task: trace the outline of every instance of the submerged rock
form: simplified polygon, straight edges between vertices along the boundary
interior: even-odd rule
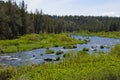
[[[48,62],[50,61],[54,61],[56,60],[51,58],[47,58],[45,59],[43,60]]]
[[[91,46],[92,50],[93,49],[97,48],[97,46]]]

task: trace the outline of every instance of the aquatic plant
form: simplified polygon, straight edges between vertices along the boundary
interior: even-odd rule
[[[89,51],[89,48],[83,48],[83,51]]]
[[[54,50],[48,49],[46,50],[46,54],[53,54],[54,52]]]
[[[100,45],[100,48],[103,49],[104,47],[104,45]]]
[[[57,56],[56,61],[59,61],[60,59],[60,57],[58,57]]]
[[[60,55],[60,54],[64,53],[64,52],[60,50],[56,52],[56,55]]]
[[[75,45],[66,45],[62,48],[66,49],[70,49],[77,48],[77,46]]]

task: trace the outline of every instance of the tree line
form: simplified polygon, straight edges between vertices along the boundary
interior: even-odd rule
[[[15,2],[11,0],[6,1],[8,2],[0,1],[0,39],[13,39],[18,37],[19,36],[26,34],[35,33],[39,34],[40,33],[54,33],[69,32],[75,31],[86,30],[93,32],[97,32],[104,31],[108,32],[109,31],[120,31],[120,18],[118,17],[104,17],[100,16],[96,17],[92,16],[59,16],[53,15],[53,16],[45,14],[43,14],[42,10],[40,11],[36,9],[37,10],[33,13],[34,12],[28,12],[27,9],[27,5],[26,5],[23,0],[19,5]]]

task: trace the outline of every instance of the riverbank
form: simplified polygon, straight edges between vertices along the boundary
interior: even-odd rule
[[[39,64],[41,65],[34,65],[34,64],[31,66],[22,66],[17,68],[9,66],[7,67],[0,67],[0,80],[49,80],[47,79],[52,80],[88,80],[120,80],[120,44],[118,44],[114,47],[113,47],[109,53],[105,53],[101,52],[98,54],[88,54],[88,53],[84,51],[80,51],[76,54],[73,52],[68,52],[67,54],[63,55],[64,59],[61,60],[60,63],[54,64],[54,62]],[[39,36],[40,40],[38,38],[38,41],[47,40],[50,44],[52,41],[54,36],[56,38],[54,42],[53,40],[54,43],[58,43],[58,41],[55,41],[61,38],[60,36],[66,36],[65,34],[61,34],[53,35],[55,34],[48,35],[44,34],[45,36],[42,37],[42,40]],[[30,40],[25,40],[29,38],[26,34],[26,37],[19,37],[22,38],[17,40],[22,40],[29,41],[31,40],[31,36],[30,35]],[[65,39],[59,41],[66,41],[69,42],[69,38],[67,41],[65,37]],[[59,44],[62,45],[66,45],[65,43],[59,42]],[[34,37],[32,41],[34,42],[37,40],[34,41],[35,37]],[[105,33],[105,38],[107,35],[107,33]],[[74,45],[76,43],[76,41],[74,42],[73,40]],[[47,35],[47,37],[49,37],[50,38],[46,38]],[[71,37],[69,37],[70,39],[71,41]],[[71,46],[72,44],[70,40]],[[112,32],[109,33],[112,34]],[[118,38],[118,36],[115,37]],[[80,41],[78,40],[77,40],[78,42]],[[59,36],[60,38],[57,37]],[[57,47],[56,44],[55,46]],[[33,35],[35,35],[34,33]],[[37,34],[36,36],[38,36]],[[117,36],[117,33],[116,34]],[[44,40],[43,38],[44,37]],[[81,44],[81,41],[80,42]]]
[[[41,48],[45,48],[56,47],[61,46],[65,47],[63,46],[67,46],[79,44],[85,43],[83,41],[74,39],[70,37],[69,38],[66,34],[62,33],[60,34],[30,34],[22,36],[21,35],[18,39],[10,40],[0,40],[0,53],[11,53],[16,52],[25,51]]]
[[[63,61],[57,64],[52,63],[36,65],[21,67],[17,69],[13,68],[5,68],[0,70],[0,80],[6,80],[8,78],[12,78],[9,80],[49,80],[47,79],[52,80],[86,80],[119,80],[120,78],[120,60],[119,56],[120,57],[119,53],[120,49],[120,45],[117,45],[113,48],[112,48],[110,53],[109,54],[99,53],[96,57],[96,54],[89,55],[88,53],[84,52],[77,52],[77,54],[76,55],[70,52],[69,54],[68,52],[66,56],[63,56],[66,58]]]
[[[120,32],[93,32],[85,31],[82,31],[78,32],[74,32],[70,34],[72,34],[84,36],[97,36],[102,37],[115,38],[120,38]]]

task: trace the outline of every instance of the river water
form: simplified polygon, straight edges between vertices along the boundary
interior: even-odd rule
[[[55,58],[59,56],[62,60],[63,54],[59,55],[53,54],[46,54],[46,49],[44,48],[41,49],[37,49],[29,51],[17,52],[18,53],[5,54],[1,56],[0,57],[0,64],[7,65],[16,66],[27,65],[36,64],[40,64],[46,61],[43,60],[45,59],[57,59]],[[86,44],[77,44],[77,48],[71,49],[63,49],[63,47],[53,47],[49,49],[56,51],[55,52],[60,50],[64,52],[64,55],[66,52],[75,51],[79,51],[83,49],[84,48],[89,48],[89,52],[90,54],[94,52],[93,51],[97,53],[98,52],[94,51],[94,47],[97,51],[109,52],[112,47],[116,44],[120,43],[120,39],[107,38],[99,37],[95,36],[91,37],[75,36],[72,36],[73,38],[78,39],[85,40],[83,39],[89,38],[90,40],[90,42]],[[101,50],[100,46],[103,45],[106,47],[102,49]]]

